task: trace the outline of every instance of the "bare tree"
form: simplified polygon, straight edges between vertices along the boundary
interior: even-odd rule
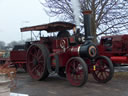
[[[95,38],[94,42],[95,40],[96,42],[96,37],[105,34],[103,35],[112,34],[118,34],[122,32],[126,32],[128,29],[128,4],[127,0],[79,0],[80,2],[81,8],[81,12],[87,10],[92,10],[92,32]],[[45,0],[45,2],[42,2],[43,6],[45,6],[45,9],[48,15],[50,16],[54,16],[59,17],[64,20],[67,21],[73,22],[74,24],[74,19],[72,5],[70,0]],[[82,12],[80,18],[81,23],[83,23]]]
[[[5,42],[4,41],[0,41],[0,50],[4,50],[5,48]]]
[[[20,45],[25,44],[25,41],[13,41],[9,43],[8,42],[8,47],[12,48],[16,45]]]
[[[8,47],[12,48],[16,45],[18,45],[18,42],[14,41],[13,41],[9,43],[8,46]]]

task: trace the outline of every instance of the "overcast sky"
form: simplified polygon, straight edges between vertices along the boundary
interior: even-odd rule
[[[40,0],[0,0],[0,41],[4,41],[4,42],[8,43],[12,41],[17,41],[21,40],[21,35],[20,28],[23,27],[34,25],[37,25],[47,23],[49,22],[49,16],[46,15],[45,11],[44,11],[42,6],[39,1]],[[26,33],[24,34],[23,35],[23,39],[25,39],[29,37],[27,36],[31,33]],[[50,18],[50,21],[54,21],[54,19]]]

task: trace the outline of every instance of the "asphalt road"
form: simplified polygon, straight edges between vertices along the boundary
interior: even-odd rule
[[[90,75],[87,83],[82,87],[75,87],[71,86],[69,82],[66,79],[58,77],[59,76],[51,76],[46,79],[46,81],[36,81],[31,78],[27,73],[18,73],[16,79],[17,79],[16,88],[11,91],[13,92],[27,94],[29,94],[29,96],[128,96],[128,78],[122,79],[124,78],[114,78],[109,82],[105,84],[101,84],[96,82]]]

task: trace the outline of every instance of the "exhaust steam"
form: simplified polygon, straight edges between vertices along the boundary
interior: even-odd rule
[[[71,0],[73,10],[74,14],[75,22],[77,27],[80,27],[80,18],[79,20],[80,13],[80,8],[81,10],[80,5],[80,4],[79,0]]]

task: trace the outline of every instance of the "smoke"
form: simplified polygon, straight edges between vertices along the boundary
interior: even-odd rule
[[[71,0],[73,10],[75,19],[75,24],[76,22],[77,27],[80,27],[80,18],[79,20],[80,12],[80,4],[79,0]]]

